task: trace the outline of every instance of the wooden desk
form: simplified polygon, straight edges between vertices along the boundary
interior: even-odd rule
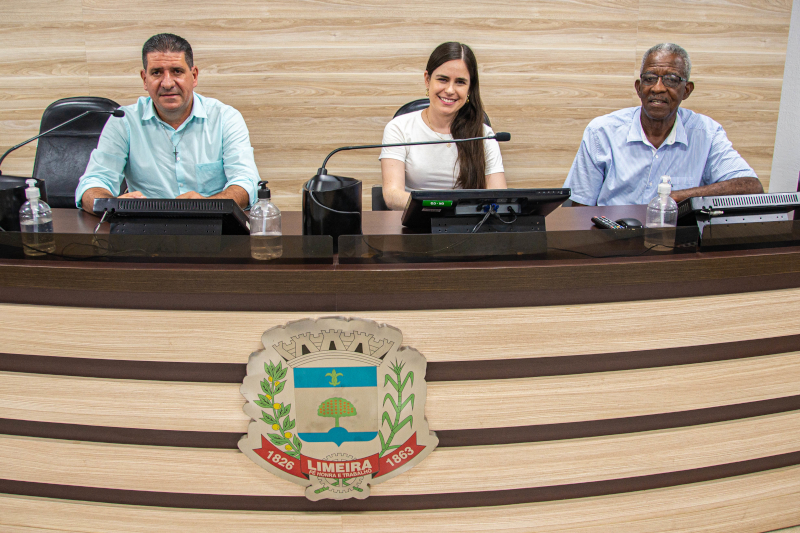
[[[434,264],[274,266],[0,261],[0,491],[10,506],[24,500],[55,527],[80,527],[101,516],[137,527],[166,530],[187,522],[198,532],[229,529],[336,530],[545,530],[549,527],[642,530],[764,531],[800,524],[800,312],[800,248],[778,248],[660,257]],[[428,360],[427,419],[441,446],[416,468],[375,488],[367,501],[308,502],[298,488],[260,469],[235,448],[248,423],[238,391],[249,354],[260,347],[261,333],[292,320],[333,314],[365,318],[394,325]],[[558,209],[547,221],[550,230],[586,227],[589,208]],[[398,229],[396,213],[364,213],[365,234]],[[94,219],[75,211],[57,217],[58,228],[93,229]],[[299,213],[284,213],[285,232],[299,231]],[[632,207],[623,214],[608,207],[608,215],[643,217]]]

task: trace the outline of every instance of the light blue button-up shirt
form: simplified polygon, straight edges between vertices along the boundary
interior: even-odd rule
[[[109,190],[115,196],[120,194],[120,186],[124,177],[130,191],[139,191],[149,198],[173,198],[192,190],[204,196],[214,195],[232,185],[238,185],[248,192],[250,204],[254,203],[259,175],[255,162],[247,127],[241,114],[235,109],[215,99],[204,97],[195,93],[191,115],[176,130],[158,118],[150,97],[140,97],[136,103],[120,108],[125,111],[125,118],[110,117],[103,130],[97,148],[92,153],[86,170],[76,190],[76,205],[80,208],[82,195],[88,188],[99,187]]]
[[[647,140],[640,122],[641,106],[620,110],[595,119],[587,126],[579,149],[564,185],[572,189],[571,200],[588,205],[623,205],[646,204],[656,196],[661,176],[670,175],[673,190],[692,188],[740,177],[757,177],[755,173],[733,147],[721,125],[706,116],[679,107],[674,127],[665,142],[657,149]]]

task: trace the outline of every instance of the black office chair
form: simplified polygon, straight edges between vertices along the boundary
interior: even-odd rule
[[[410,102],[400,107],[394,115],[393,118],[409,113],[422,110],[430,106],[430,102],[428,98],[422,98]],[[382,190],[382,186],[374,186],[372,189],[372,211],[386,211],[390,210],[383,199]],[[488,116],[484,111],[484,123],[491,128],[491,123]]]
[[[372,211],[388,211],[390,210],[383,197],[382,190],[382,186],[373,186],[371,191],[372,197]]]
[[[430,106],[430,102],[428,98],[420,98],[422,99],[415,100],[404,105],[400,108],[397,111],[394,115],[393,118],[409,113],[422,110]],[[487,126],[491,127],[491,123],[488,116],[484,111],[484,122]]]
[[[46,136],[39,138],[32,177],[45,181],[48,204],[52,207],[76,207],[74,198],[77,185],[87,166],[92,150],[96,148],[101,133],[109,117],[107,114],[93,113]],[[41,118],[40,132],[46,131],[88,110],[105,111],[112,111],[120,107],[116,102],[105,98],[93,97],[74,97],[59,100],[49,105],[45,110]]]

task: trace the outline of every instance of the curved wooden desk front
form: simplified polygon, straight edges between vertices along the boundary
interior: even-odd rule
[[[614,529],[628,531],[767,531],[800,523],[800,248],[784,248],[655,258],[432,265],[291,267],[53,263],[8,260],[0,262],[0,339],[0,529],[43,528],[119,531],[148,530],[241,531],[445,531]],[[441,446],[413,470],[376,487],[368,500],[309,502],[296,486],[265,472],[237,450],[236,442],[247,429],[239,388],[249,354],[258,348],[264,330],[296,319],[332,315],[355,316],[392,324],[428,359],[427,419]],[[396,223],[390,214],[365,214],[365,229]]]

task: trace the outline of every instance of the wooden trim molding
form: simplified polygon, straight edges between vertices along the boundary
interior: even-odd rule
[[[800,395],[753,402],[676,412],[611,419],[552,424],[436,431],[440,447],[480,446],[561,440],[650,431],[714,423],[800,410]],[[243,433],[232,432],[188,431],[99,426],[45,422],[0,418],[0,434],[79,441],[137,445],[235,449]]]
[[[30,261],[0,260],[0,303],[28,304],[102,308],[225,311],[301,311],[332,312],[517,307],[633,301],[778,290],[800,286],[800,251],[790,248],[717,252],[662,257],[473,263],[427,264],[345,265],[258,268],[253,266],[219,265],[76,264],[59,262],[30,265]]]
[[[153,492],[52,484],[0,479],[0,493],[56,499],[115,504],[177,508],[250,511],[323,512],[358,512],[490,507],[593,497],[664,488],[723,479],[800,465],[800,451],[773,456],[713,466],[645,476],[573,484],[505,490],[414,495],[374,496],[365,500],[324,500],[313,502],[302,496],[295,497],[279,496],[268,497],[258,496]]]
[[[800,351],[800,335],[788,335],[779,337],[649,350],[553,357],[507,359],[498,361],[476,360],[451,362],[447,361],[428,362],[426,377],[427,382],[474,380],[491,380],[578,374],[651,368],[729,360]],[[116,360],[4,353],[0,353],[0,371],[98,378],[219,383],[241,383],[246,373],[246,364]]]

